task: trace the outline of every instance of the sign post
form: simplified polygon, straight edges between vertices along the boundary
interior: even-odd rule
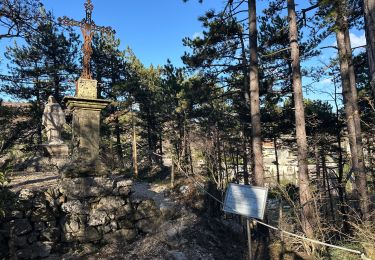
[[[250,219],[248,218],[246,218],[247,231],[248,247],[248,259],[251,260],[252,260],[252,256],[251,243],[251,228]]]
[[[223,210],[226,212],[241,215],[246,217],[247,232],[249,256],[249,260],[253,259],[252,258],[251,243],[251,229],[250,218],[264,219],[264,217],[266,202],[267,200],[268,188],[245,185],[234,184],[230,183],[227,189],[225,197]]]

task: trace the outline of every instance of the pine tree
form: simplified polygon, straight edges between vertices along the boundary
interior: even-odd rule
[[[16,98],[27,100],[32,104],[32,125],[37,128],[38,143],[42,142],[42,134],[41,117],[44,105],[49,95],[53,95],[59,102],[69,89],[70,83],[75,75],[76,69],[77,39],[77,35],[69,31],[69,35],[67,36],[57,28],[55,23],[51,14],[47,14],[45,18],[38,24],[37,31],[29,34],[25,37],[25,44],[21,46],[17,43],[12,47],[7,47],[6,57],[10,62],[8,66],[10,77],[10,81],[2,86],[2,91]]]

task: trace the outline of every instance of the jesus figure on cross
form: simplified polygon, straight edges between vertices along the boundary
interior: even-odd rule
[[[84,4],[86,12],[86,17],[79,22],[69,18],[65,16],[58,19],[61,24],[69,26],[76,26],[80,27],[84,38],[84,43],[82,48],[83,52],[83,67],[81,75],[81,79],[93,79],[90,70],[90,62],[91,56],[93,52],[91,43],[94,31],[99,31],[103,33],[111,34],[116,32],[110,27],[97,26],[92,19],[93,3],[92,5],[91,0],[87,0],[85,4]]]

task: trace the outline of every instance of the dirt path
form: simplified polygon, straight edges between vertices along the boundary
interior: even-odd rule
[[[165,209],[169,209],[173,208],[176,204],[172,199],[165,195],[165,194],[168,189],[164,184],[164,186],[156,184],[147,183],[141,182],[134,182],[133,185],[132,190],[134,193],[132,194],[133,198],[146,199],[150,199],[154,200],[157,207],[162,210]]]
[[[56,186],[58,182],[59,176],[57,172],[27,172],[21,171],[23,172],[12,172],[7,175],[9,179],[9,184],[7,185],[12,191],[17,192],[25,188],[32,190],[48,189],[50,187]]]

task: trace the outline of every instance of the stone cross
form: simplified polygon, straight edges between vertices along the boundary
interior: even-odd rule
[[[64,16],[62,18],[58,18],[59,23],[63,25],[70,26],[75,26],[80,27],[84,38],[84,43],[82,48],[84,56],[83,59],[83,70],[81,74],[81,79],[91,79],[92,77],[90,70],[90,60],[92,53],[92,47],[91,43],[93,34],[95,31],[99,31],[103,33],[109,34],[116,33],[111,27],[97,26],[92,19],[92,12],[94,7],[90,0],[87,0],[84,5],[86,12],[86,17],[81,21],[77,21]]]

